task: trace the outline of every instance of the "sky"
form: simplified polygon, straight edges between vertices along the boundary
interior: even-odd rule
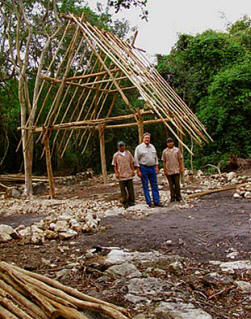
[[[147,8],[149,12],[148,22],[144,21],[139,16],[141,10],[133,7],[129,10],[124,10],[117,14],[113,14],[113,19],[127,19],[131,26],[137,26],[139,32],[134,46],[144,49],[149,55],[162,54],[168,54],[178,39],[178,34],[184,33],[194,35],[209,29],[217,31],[225,31],[227,24],[232,23],[244,16],[244,15],[251,16],[251,0],[148,0]],[[89,0],[88,2],[92,9],[95,9],[97,1]],[[106,4],[108,0],[99,0],[100,3]]]

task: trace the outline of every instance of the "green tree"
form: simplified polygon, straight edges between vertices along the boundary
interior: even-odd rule
[[[236,64],[218,73],[215,77],[208,90],[209,95],[200,101],[200,110],[197,115],[205,125],[213,138],[214,142],[207,145],[200,152],[206,155],[210,162],[219,160],[224,152],[228,157],[231,153],[240,156],[251,157],[251,144],[250,146],[251,135],[251,53],[240,65]],[[217,153],[215,154],[216,149]]]

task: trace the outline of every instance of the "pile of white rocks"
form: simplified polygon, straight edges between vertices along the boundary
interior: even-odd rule
[[[35,244],[43,244],[46,239],[58,239],[62,240],[66,239],[70,239],[77,236],[81,232],[93,232],[98,230],[100,219],[97,214],[87,210],[81,209],[74,212],[68,211],[61,215],[57,216],[48,216],[38,222],[28,226],[21,225],[14,229],[10,226],[6,225],[0,225],[0,242],[5,242],[15,238],[23,239],[22,240],[24,244],[30,243]]]
[[[100,218],[106,216],[106,211],[112,208],[115,210],[120,210],[117,200],[109,202],[89,200],[90,201],[74,200],[50,200],[34,199],[30,200],[10,199],[10,200],[0,202],[0,216],[9,216],[25,214],[36,214],[41,217],[41,220],[29,226],[20,225],[15,229],[7,225],[0,225],[0,242],[5,242],[15,238],[22,239],[24,243],[42,244],[47,239],[70,239],[82,232],[96,232],[99,228]]]
[[[72,175],[59,177],[55,177],[55,183],[61,185],[72,185],[80,182],[81,181],[86,180],[93,177],[94,171],[93,173],[92,169],[88,169],[84,172],[82,172],[75,174],[77,175]]]
[[[249,176],[239,175],[235,172],[224,173],[220,174],[206,175],[200,170],[197,171],[185,170],[185,175],[184,173],[185,180],[183,192],[186,194],[190,194],[197,193],[207,190],[225,187],[226,186],[236,185],[237,186],[246,183],[251,183],[251,177]]]
[[[236,188],[236,192],[233,195],[234,198],[236,199],[240,199],[244,198],[247,199],[251,199],[251,182],[248,183],[243,185],[240,185],[240,186]]]

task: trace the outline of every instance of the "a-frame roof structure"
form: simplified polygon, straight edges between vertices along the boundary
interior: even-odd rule
[[[32,129],[34,133],[40,133],[40,138],[45,128],[56,131],[52,138],[53,147],[57,139],[58,146],[63,156],[71,137],[84,151],[94,131],[102,126],[106,128],[129,126],[137,125],[138,121],[146,114],[152,117],[154,121],[164,123],[170,132],[188,149],[183,143],[181,136],[188,135],[197,143],[211,139],[203,125],[167,82],[146,58],[142,50],[135,48],[133,43],[129,43],[120,39],[112,33],[101,30],[87,22],[84,18],[71,14],[66,17],[68,23],[63,32],[58,46],[55,50],[49,66],[46,70],[41,70],[40,76],[42,80],[39,88],[38,105]],[[136,110],[130,101],[130,93],[134,90],[146,103],[142,110]],[[116,102],[118,98],[124,102],[125,108],[124,114],[116,114]],[[71,35],[71,42],[66,46],[66,34]],[[30,129],[28,120],[26,129]],[[115,124],[121,122],[125,124]]]

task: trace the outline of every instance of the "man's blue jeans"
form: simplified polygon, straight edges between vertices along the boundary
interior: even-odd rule
[[[158,205],[160,203],[158,186],[157,181],[157,177],[156,173],[155,168],[154,166],[148,166],[140,165],[140,169],[142,176],[141,178],[142,184],[143,189],[146,202],[150,206],[152,202],[149,192],[148,180],[150,183],[152,191],[153,200],[154,204]]]

